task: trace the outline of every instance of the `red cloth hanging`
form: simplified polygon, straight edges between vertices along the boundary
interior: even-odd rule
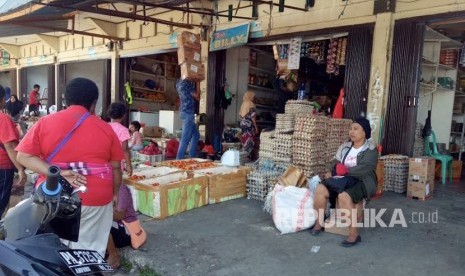
[[[337,118],[342,119],[343,117],[344,108],[343,105],[343,99],[345,94],[344,89],[345,88],[341,88],[340,93],[340,94],[336,103],[333,114],[333,118]]]

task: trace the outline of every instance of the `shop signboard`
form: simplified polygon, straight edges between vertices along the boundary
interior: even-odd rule
[[[221,30],[217,30],[213,32],[211,41],[210,46],[210,51],[213,51],[227,49],[239,46],[244,45],[248,42],[248,38],[250,26],[249,21],[245,24],[240,25],[230,28]]]

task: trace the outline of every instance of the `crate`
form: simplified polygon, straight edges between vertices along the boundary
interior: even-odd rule
[[[195,34],[187,31],[184,31],[178,35],[177,41],[177,45],[180,46],[182,45],[183,46],[196,49],[201,49],[200,39],[200,35],[199,34]]]
[[[201,207],[207,204],[208,179],[204,176],[200,176],[187,179],[162,185],[152,186],[154,185],[146,185],[135,183],[135,188],[137,193],[138,207],[139,212],[152,218],[161,219],[171,216],[196,208]]]
[[[182,45],[179,45],[178,48],[177,52],[178,56],[178,64],[180,65],[184,62],[201,62],[201,53],[200,49],[195,49],[190,47],[186,47]]]
[[[419,157],[415,158],[409,158],[409,181],[421,182],[424,183],[428,182],[430,183],[434,182],[436,159],[429,157]]]
[[[181,79],[185,79],[196,82],[205,80],[205,67],[202,63],[194,62],[185,62],[180,65],[181,71]]]
[[[433,194],[434,188],[434,181],[432,182],[419,182],[409,181],[407,187],[407,197],[412,198],[419,198],[417,199],[423,200],[431,198]]]
[[[452,163],[452,177],[454,181],[460,181],[462,172],[463,162],[458,160],[453,160]],[[435,169],[435,178],[436,180],[440,180],[442,176],[441,169],[441,162],[436,162]],[[448,179],[450,178],[445,178]]]
[[[141,162],[146,163],[146,162],[150,162],[150,164],[154,165],[159,162],[161,162],[165,160],[165,154],[155,155],[145,155],[147,154],[138,153],[138,158]]]
[[[251,171],[251,168],[245,167],[241,167],[235,168],[222,166],[220,167],[196,171],[195,171],[194,175],[200,174],[201,175],[203,174],[207,176],[208,180],[208,200],[209,204],[213,204],[222,202],[234,199],[245,197],[246,195],[247,174]]]

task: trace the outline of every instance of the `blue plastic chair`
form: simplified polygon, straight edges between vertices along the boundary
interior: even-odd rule
[[[452,180],[452,163],[453,157],[450,155],[439,154],[436,141],[436,136],[433,130],[430,135],[431,136],[426,137],[425,146],[425,154],[432,157],[441,162],[441,168],[442,184],[446,184],[446,180],[447,168],[449,168],[449,177],[451,182]],[[433,149],[431,152],[430,143],[430,139],[432,139]]]

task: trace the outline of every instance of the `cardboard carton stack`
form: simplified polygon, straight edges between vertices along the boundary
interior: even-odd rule
[[[181,69],[181,79],[187,79],[191,81],[197,82],[205,79],[205,68],[201,61],[201,52],[200,35],[184,31],[178,37],[178,63]]]
[[[434,189],[435,167],[436,160],[434,158],[426,157],[420,157],[416,158],[409,158],[409,174],[407,190],[407,197],[416,198],[423,200],[431,197],[433,193]]]

